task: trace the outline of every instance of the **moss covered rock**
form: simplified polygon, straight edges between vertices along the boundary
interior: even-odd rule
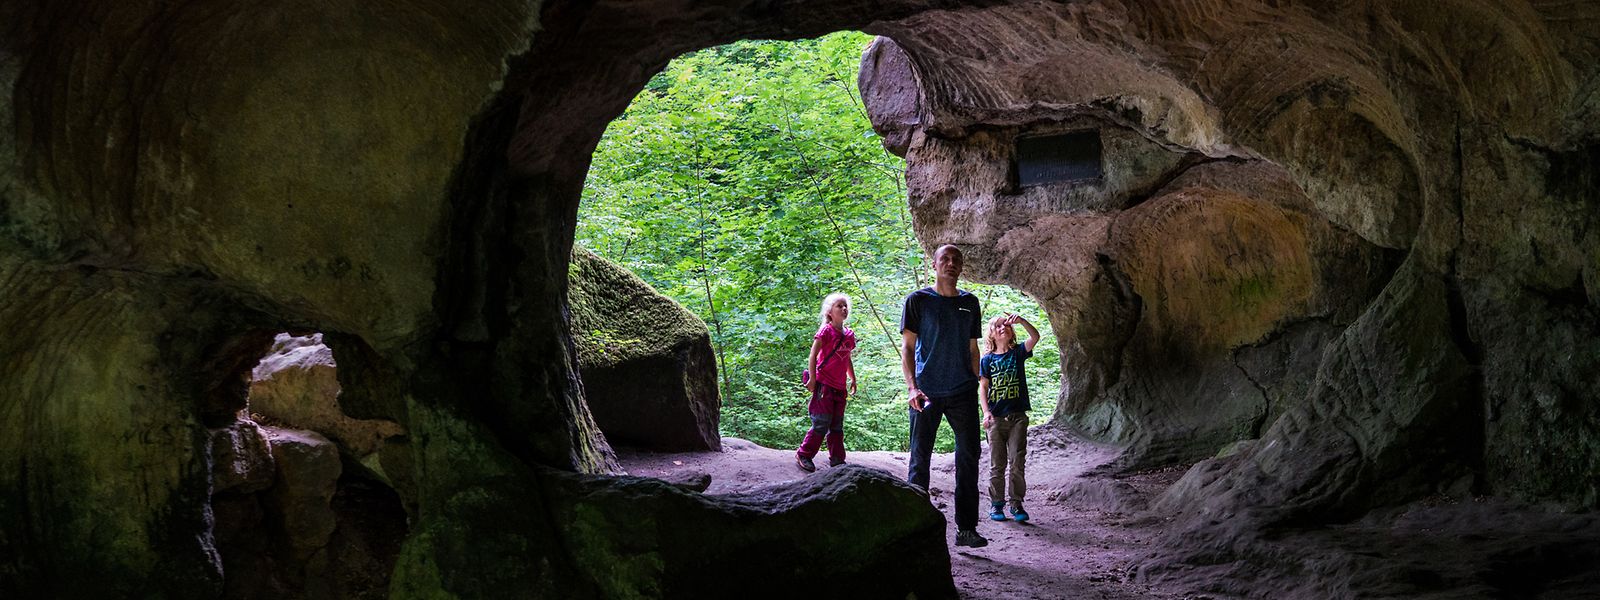
[[[763,598],[813,598],[821,581],[844,596],[867,598],[956,598],[944,536],[945,520],[921,491],[900,479],[875,470],[847,465],[787,484],[740,495],[704,496],[655,479],[552,474],[550,489],[562,492],[546,498],[559,521],[569,524],[561,530],[564,543],[604,598],[743,597],[758,589]]]
[[[575,247],[569,274],[573,331],[587,402],[597,424],[612,443],[662,450],[720,449],[718,422],[720,411],[715,361],[706,324],[671,298],[662,295],[630,271],[585,249]]]

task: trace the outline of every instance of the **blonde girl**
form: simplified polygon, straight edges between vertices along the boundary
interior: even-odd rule
[[[845,449],[843,439],[843,421],[847,396],[856,391],[856,378],[851,354],[856,344],[854,331],[845,326],[850,310],[850,297],[842,293],[832,293],[823,300],[819,317],[820,323],[809,354],[804,378],[808,389],[812,392],[808,407],[811,425],[796,453],[798,467],[807,472],[814,472],[816,467],[813,461],[825,439],[828,448],[830,467],[845,463]]]

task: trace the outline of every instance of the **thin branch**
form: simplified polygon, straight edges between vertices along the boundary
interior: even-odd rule
[[[711,262],[709,260],[706,248],[706,225],[708,220],[705,210],[704,190],[694,191],[699,219],[698,227],[699,231],[700,270],[710,318],[716,334],[712,342],[722,381],[721,397],[725,400],[729,398],[730,383],[723,342],[724,336],[720,319],[718,318],[710,281]],[[704,183],[703,164],[697,159],[695,166],[696,178]],[[696,158],[699,156],[698,137],[695,144]],[[679,187],[686,193],[692,192],[680,183]]]
[[[901,348],[893,337],[876,305],[872,300],[863,282],[859,271],[850,255],[849,245],[842,227],[832,213],[825,198],[822,187],[816,178],[816,172],[808,155],[798,147],[793,131],[793,111],[786,94],[779,93],[785,107],[786,136],[797,156],[801,161],[812,188],[816,192],[820,207],[833,229],[845,259],[863,299],[867,304],[884,335],[889,347],[894,350],[896,357],[900,357]]]

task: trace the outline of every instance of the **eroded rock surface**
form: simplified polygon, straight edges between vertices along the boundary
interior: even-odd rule
[[[261,426],[243,418],[228,428],[213,429],[212,454],[216,471],[211,499],[211,538],[221,559],[224,575],[223,598],[384,598],[401,541],[407,532],[407,516],[399,495],[384,483],[343,469],[344,459],[336,443],[315,432]]]
[[[1218,541],[1204,558],[1224,562],[1262,522],[1312,522],[1430,493],[1463,489],[1591,509],[1597,504],[1600,246],[1595,195],[1600,9],[1595,2],[1436,0],[1403,3],[874,1],[756,2],[490,2],[451,12],[431,4],[301,0],[245,5],[14,0],[0,4],[0,400],[0,594],[21,597],[213,597],[249,585],[217,550],[270,514],[254,494],[223,492],[213,503],[212,433],[245,404],[249,372],[278,331],[321,331],[338,354],[343,412],[402,425],[407,439],[376,453],[402,504],[413,514],[388,590],[400,597],[599,597],[617,590],[726,591],[705,575],[820,547],[789,538],[791,521],[845,523],[864,540],[844,573],[867,586],[866,568],[899,575],[869,589],[949,596],[938,542],[918,536],[927,505],[897,521],[852,521],[852,502],[720,501],[661,484],[604,477],[619,468],[584,403],[567,296],[575,214],[589,154],[608,123],[673,55],[742,38],[794,38],[854,27],[893,37],[868,54],[864,95],[889,146],[908,155],[911,211],[925,244],[962,243],[975,279],[1011,283],[1044,301],[1068,358],[1060,423],[1127,449],[1120,470],[1235,451],[1199,467],[1167,501],[1189,512],[1175,535]],[[1013,185],[1008,164],[1013,141],[1026,135],[1096,129],[1106,158],[1098,184]],[[661,530],[652,538],[619,523],[687,509],[704,531]],[[861,482],[851,494],[907,509],[925,498],[887,481]],[[809,591],[795,570],[746,584],[762,597]],[[566,519],[584,499],[629,510]]]
[[[210,451],[213,468],[211,481],[213,494],[226,492],[251,493],[266,489],[273,484],[277,468],[268,441],[268,434],[255,422],[242,419],[227,427],[211,430]]]
[[[606,597],[741,596],[754,588],[774,597],[813,597],[819,580],[862,597],[955,598],[957,593],[949,578],[950,560],[944,544],[944,519],[920,491],[896,477],[868,468],[848,466],[826,471],[791,484],[720,497],[702,496],[655,479],[558,476],[554,482],[572,498],[556,508],[558,517],[572,524],[565,538],[579,557],[595,557],[580,563]],[[700,567],[708,561],[715,564],[739,564],[739,568],[711,571]]]
[[[404,429],[392,421],[377,419],[355,419],[345,414],[339,402],[340,387],[337,376],[337,363],[330,348],[323,344],[322,335],[296,336],[278,333],[270,352],[252,371],[249,398],[249,411],[285,427],[315,431],[331,439],[359,460],[377,453],[387,438],[404,435]]]
[[[278,467],[277,482],[268,495],[275,517],[280,520],[290,548],[296,558],[303,561],[325,546],[336,526],[335,516],[330,505],[342,470],[337,447],[323,436],[311,431],[268,428],[267,434],[273,457]]]
[[[1104,1],[1072,4],[1022,3],[970,13],[927,13],[888,26],[863,59],[862,93],[887,149],[905,155],[913,222],[926,248],[952,242],[966,249],[971,277],[1014,285],[1041,301],[1063,346],[1063,387],[1055,422],[1126,450],[1111,470],[1125,471],[1225,454],[1195,468],[1159,505],[1186,514],[1197,531],[1234,519],[1256,524],[1337,520],[1432,493],[1491,493],[1593,508],[1600,455],[1594,452],[1595,366],[1597,220],[1595,195],[1571,188],[1597,177],[1594,163],[1596,44],[1574,33],[1600,23],[1598,6],[1466,1],[1316,8],[1252,2],[1192,2],[1177,6]],[[1097,175],[1025,185],[1023,140],[1083,131],[1097,141]]]

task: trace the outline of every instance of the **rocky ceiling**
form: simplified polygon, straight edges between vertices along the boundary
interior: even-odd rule
[[[890,24],[864,60],[862,91],[887,148],[908,157],[909,202],[924,244],[956,243],[968,248],[975,277],[1017,286],[1044,302],[1064,347],[1064,391],[1056,419],[1089,437],[1129,447],[1115,468],[1130,469],[1203,459],[1239,440],[1257,440],[1178,485],[1174,503],[1279,520],[1350,513],[1449,487],[1594,507],[1600,502],[1596,383],[1600,249],[1595,112],[1600,106],[1594,40],[1580,33],[1600,23],[1593,3],[1428,3],[1024,3],[967,14],[932,12]],[[1076,131],[1098,132],[1103,175],[1023,186],[1021,141]]]
[[[911,207],[924,244],[962,243],[977,279],[1010,283],[1041,299],[1064,346],[1065,395],[1055,422],[1128,449],[1111,470],[1184,462],[1231,450],[1194,468],[1166,499],[1196,533],[1335,518],[1450,487],[1591,509],[1600,506],[1600,272],[1599,3],[1583,1],[1223,2],[729,1],[390,3],[290,0],[265,3],[2,0],[0,13],[0,345],[0,592],[30,595],[214,597],[225,588],[210,499],[215,471],[208,430],[227,426],[244,403],[246,376],[279,331],[321,331],[339,358],[340,405],[349,416],[403,425],[408,529],[388,589],[393,596],[722,596],[755,589],[794,594],[814,574],[785,560],[826,544],[791,533],[808,519],[831,518],[861,535],[825,565],[836,582],[883,595],[953,596],[939,515],[898,479],[856,469],[748,498],[710,498],[650,480],[605,475],[615,464],[583,401],[566,311],[567,267],[582,176],[601,131],[664,62],[683,52],[748,37],[801,38],[847,27],[885,35],[864,57],[863,90],[887,147],[908,157]],[[1022,186],[1013,168],[1019,139],[1095,131],[1104,173],[1091,179]]]

